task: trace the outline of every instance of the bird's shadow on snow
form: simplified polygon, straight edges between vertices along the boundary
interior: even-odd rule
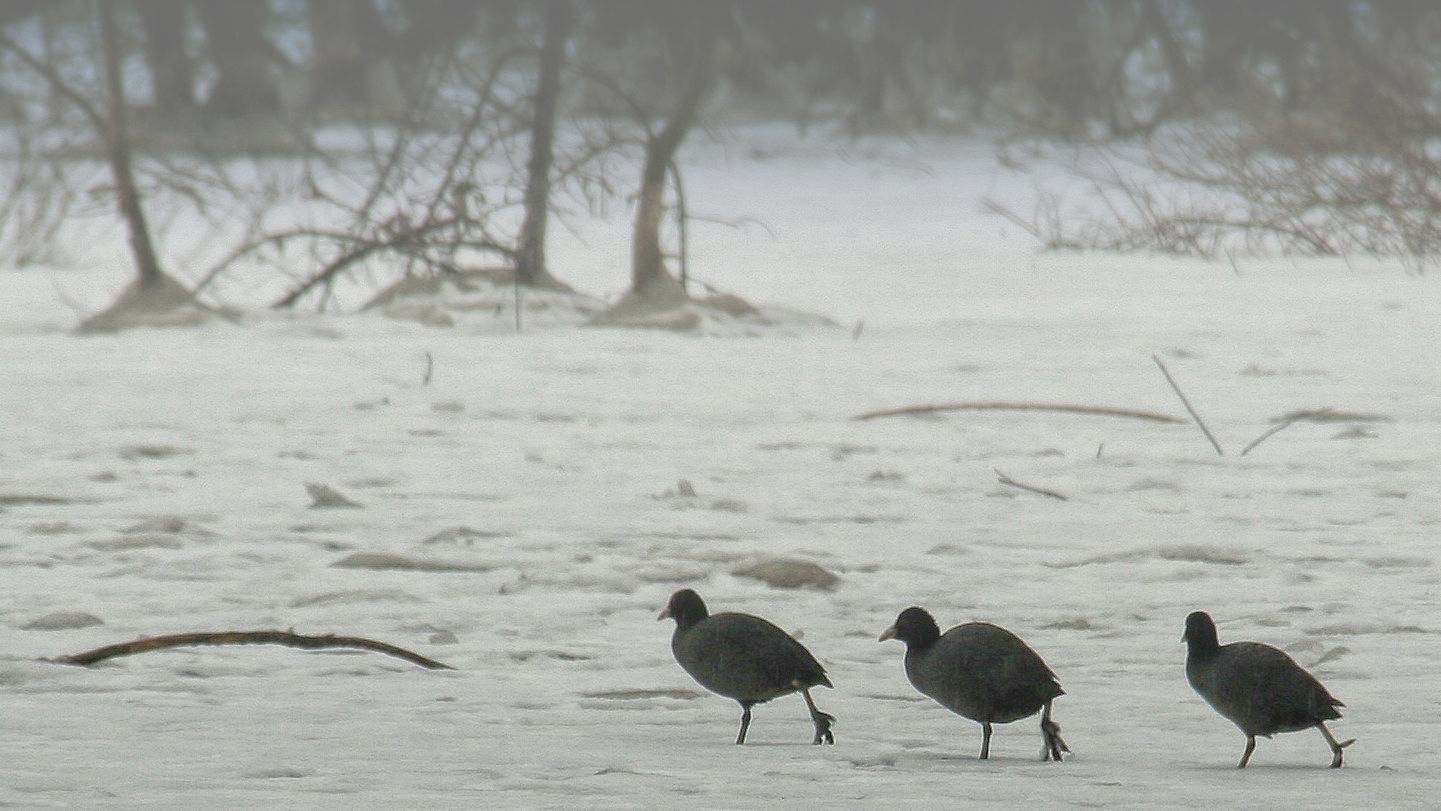
[[[1261,764],[1251,763],[1244,769],[1239,769],[1233,764],[1177,764],[1175,768],[1196,772],[1207,773],[1222,773],[1231,772],[1243,776],[1248,773],[1265,772],[1281,772],[1294,773],[1317,772],[1344,772],[1346,768],[1332,769],[1325,764],[1289,763]]]
[[[989,770],[995,770],[1001,767],[1028,766],[1047,767],[1054,767],[1058,764],[1041,760],[1035,756],[1030,757],[1018,755],[993,755],[985,761],[973,754],[931,752],[908,749],[896,753],[896,763],[898,767],[910,764],[937,764],[960,765]]]

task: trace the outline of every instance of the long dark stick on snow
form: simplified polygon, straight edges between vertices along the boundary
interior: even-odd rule
[[[1164,364],[1157,355],[1152,354],[1153,360],[1160,369],[1168,382],[1175,392],[1200,429],[1220,456],[1224,456],[1223,450],[1173,378]]]
[[[208,632],[189,633],[143,638],[128,642],[110,645],[73,655],[48,660],[58,663],[88,666],[107,659],[157,650],[187,646],[270,644],[302,649],[353,648],[368,650],[399,658],[428,669],[455,670],[451,666],[395,646],[361,637],[328,635],[302,635],[285,631],[264,630],[260,631]]]
[[[1014,480],[1004,473],[997,469],[993,469],[997,476],[1000,483],[1020,489],[1063,501],[1069,501],[1068,497],[1064,495],[1054,491],[1021,483]]]
[[[1161,413],[1111,407],[1021,402],[962,402],[943,404],[922,404],[868,412],[853,416],[853,420],[867,420],[884,417],[963,410],[1000,410],[1039,411],[1128,418],[1165,423],[1183,423],[1180,419]],[[855,334],[859,336],[859,325]]]

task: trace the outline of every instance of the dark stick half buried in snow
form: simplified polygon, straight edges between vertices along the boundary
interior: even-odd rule
[[[1219,645],[1215,624],[1207,613],[1198,611],[1188,615],[1182,640],[1188,644],[1186,672],[1189,683],[1216,711],[1239,727],[1248,740],[1238,768],[1245,768],[1255,748],[1257,735],[1270,737],[1275,733],[1318,728],[1332,750],[1331,768],[1341,767],[1343,758],[1342,750],[1355,740],[1337,742],[1325,725],[1325,721],[1339,719],[1342,702],[1331,696],[1320,682],[1285,653],[1271,646],[1254,642],[1241,642]]]
[[[1070,752],[1059,734],[1059,726],[1050,719],[1052,701],[1064,693],[1054,675],[1037,653],[1011,632],[989,623],[973,622],[954,627],[942,635],[932,616],[922,608],[911,607],[900,613],[894,625],[881,634],[880,641],[896,638],[906,643],[905,674],[916,689],[952,711],[982,724],[983,738],[980,759],[988,759],[993,723],[1009,723],[1041,712],[1042,760],[1062,760],[1062,752]]]
[[[674,618],[676,626],[672,639],[672,649],[678,663],[702,686],[714,693],[736,700],[743,709],[736,745],[744,743],[751,718],[751,706],[799,691],[805,700],[815,729],[813,744],[835,743],[831,728],[836,718],[818,710],[808,690],[815,686],[833,687],[823,668],[806,648],[776,625],[753,615],[728,612],[710,615],[704,602],[694,590],[684,589],[674,593],[658,619]]]

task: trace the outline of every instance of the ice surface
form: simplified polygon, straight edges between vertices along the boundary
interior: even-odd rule
[[[1014,228],[980,214],[980,196],[1023,197],[1028,182],[1006,176],[981,142],[820,144],[766,133],[756,148],[688,147],[693,211],[761,219],[773,230],[696,227],[695,275],[758,302],[822,312],[845,326],[706,336],[566,327],[526,331],[442,329],[370,314],[252,318],[245,324],[78,339],[62,332],[77,320],[38,271],[0,274],[0,695],[6,771],[0,802],[22,806],[273,807],[701,807],[992,803],[1000,805],[1426,807],[1441,795],[1438,590],[1441,586],[1441,300],[1436,281],[1381,264],[1241,259],[1240,268],[1156,257],[1040,256]],[[1074,757],[1042,765],[1034,720],[998,727],[991,762],[977,762],[980,728],[920,698],[904,680],[900,647],[874,641],[902,607],[926,605],[943,626],[983,619],[1014,629],[1049,662],[1067,693],[1054,708]],[[813,747],[803,702],[791,696],[757,708],[748,746],[732,746],[739,708],[701,691],[672,660],[659,609],[679,586],[696,587],[715,610],[748,610],[802,635],[837,685],[815,697],[838,720],[836,747]],[[1263,741],[1246,772],[1233,770],[1244,739],[1186,686],[1180,631],[1192,609],[1212,612],[1224,641],[1254,638],[1288,649],[1348,705],[1335,734],[1359,739],[1337,772],[1314,731]],[[375,654],[228,647],[148,653],[85,670],[37,661],[147,634],[265,628],[364,635],[410,648],[460,668],[436,674]],[[1184,412],[1149,358],[1159,353],[1230,454],[1218,458],[1194,426],[1048,413],[972,412],[853,421],[863,411],[927,402],[1027,400]],[[558,275],[602,297],[624,286],[626,224],[621,217],[558,233],[550,254]],[[53,272],[66,296],[95,307],[125,284],[123,242],[84,249],[86,269]],[[733,572],[770,557],[810,561],[840,578],[834,590],[776,589]],[[1236,452],[1289,411],[1326,407],[1387,421],[1293,424],[1241,458]],[[363,507],[312,511],[305,484],[323,481]],[[994,470],[1069,496],[1064,503],[998,484]]]

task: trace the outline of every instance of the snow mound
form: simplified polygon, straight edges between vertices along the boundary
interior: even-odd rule
[[[659,307],[649,307],[642,304],[627,306],[625,302],[599,313],[589,321],[593,326],[659,330],[719,337],[759,337],[776,334],[795,335],[818,329],[837,329],[837,324],[822,316],[785,308],[755,306],[737,296],[723,293],[713,293],[704,297],[688,299],[676,304]]]
[[[598,298],[565,289],[519,287],[513,283],[513,273],[504,269],[481,269],[428,277],[412,277],[403,279],[382,292],[364,306],[363,310],[376,311],[388,318],[415,322],[433,327],[456,328],[475,334],[502,334],[518,331],[545,330],[583,325],[603,309],[604,303]]]
[[[80,334],[108,334],[137,328],[152,327],[167,328],[200,326],[220,319],[234,321],[235,314],[209,307],[197,301],[191,293],[172,280],[163,277],[158,281],[146,286],[134,281],[125,289],[113,304],[102,311],[85,319],[77,328]]]
[[[410,321],[433,327],[458,329],[469,334],[485,335],[554,330],[588,326],[655,330],[711,336],[761,336],[773,334],[799,334],[818,328],[836,328],[835,323],[822,316],[780,307],[758,307],[735,295],[716,292],[655,306],[642,300],[632,305],[629,298],[613,306],[594,296],[564,288],[517,287],[508,269],[481,269],[429,277],[413,277],[401,280],[376,296],[362,308],[396,320]]]
[[[774,588],[788,589],[811,588],[827,591],[834,590],[841,581],[838,577],[815,563],[797,559],[779,558],[761,561],[735,570],[733,575],[759,580]]]
[[[24,630],[70,630],[86,628],[105,624],[100,618],[88,613],[72,611],[62,611],[43,615],[27,622],[20,626]]]

